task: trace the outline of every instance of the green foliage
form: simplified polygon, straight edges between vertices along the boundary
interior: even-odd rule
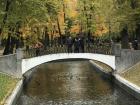
[[[80,12],[79,16],[79,20],[81,20],[83,27],[85,27],[86,30],[89,30],[87,24],[87,19],[89,16],[90,13],[92,17],[92,20],[89,22],[90,26],[94,26],[89,28],[91,28],[93,32],[95,31],[97,26],[96,24],[105,24],[109,31],[109,25],[110,27],[110,31],[113,33],[119,33],[126,25],[128,28],[128,30],[130,34],[134,31],[135,31],[137,24],[139,24],[140,22],[140,1],[138,0],[79,0],[79,4],[78,2],[79,8],[79,12]]]
[[[51,15],[57,15],[58,11],[58,8],[56,0],[12,0],[11,3],[9,11],[7,11],[8,16],[6,25],[8,26],[9,25],[12,23],[15,24],[19,21],[23,21],[21,22],[24,23],[29,22],[30,19],[34,20],[35,23],[35,21],[38,22],[44,22],[44,21],[46,22],[50,14]],[[8,0],[0,0],[0,2],[2,2],[0,6],[0,20],[2,20],[4,19],[2,19],[5,14],[6,14],[5,11],[6,1]],[[2,21],[1,22],[2,25]]]
[[[7,39],[8,37],[8,33],[11,33],[12,38],[13,36],[18,38],[17,35],[17,30],[18,32],[20,28],[27,28],[23,31],[26,35],[24,39],[27,39],[24,41],[27,45],[31,45],[35,43],[40,39],[41,39],[42,35],[43,35],[42,30],[43,27],[47,27],[46,26],[48,22],[56,20],[56,18],[60,9],[60,5],[61,5],[60,1],[56,0],[0,0],[0,28],[2,28],[2,33],[3,31],[2,38]],[[9,9],[7,10],[6,11],[7,2],[10,2]],[[14,31],[10,32],[9,29],[9,27],[13,27]],[[17,23],[19,23],[19,21],[21,26],[19,27],[17,27]],[[29,33],[25,32],[25,31],[30,31]],[[5,19],[5,23],[3,22]],[[51,28],[50,26],[49,28]]]
[[[78,3],[77,8],[78,14],[78,18],[74,19],[72,19],[66,16],[68,19],[65,20],[66,28],[64,29],[69,30],[70,30],[72,26],[76,23],[79,23],[81,28],[83,32],[87,32],[91,31],[92,33],[96,31],[97,30],[99,25],[102,26],[104,23],[104,25],[109,31],[109,27],[112,33],[119,33],[121,29],[127,25],[130,33],[136,29],[136,25],[140,23],[140,1],[138,0],[77,0]],[[4,37],[6,37],[8,32],[8,28],[9,26],[16,27],[17,22],[21,22],[22,26],[23,27],[28,26],[32,28],[39,24],[45,24],[49,23],[49,25],[48,29],[51,33],[54,29],[53,23],[56,23],[56,21],[61,10],[64,9],[63,12],[66,12],[66,15],[69,14],[69,10],[65,7],[64,3],[65,4],[64,0],[0,0],[0,25],[3,29],[4,35]],[[6,12],[7,1],[11,2],[10,3],[9,8]],[[4,18],[6,22],[6,23],[3,22]],[[36,33],[32,32],[30,33],[34,34]],[[7,18],[4,17],[8,16],[7,17]]]

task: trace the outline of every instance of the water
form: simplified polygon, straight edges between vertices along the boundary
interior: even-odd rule
[[[69,62],[60,62],[44,64],[36,68],[35,72],[33,74],[31,79],[25,86],[22,94],[19,100],[18,105],[140,105],[140,102],[133,97],[128,94],[124,91],[119,88],[112,82],[105,79],[98,73],[97,73],[88,61],[73,61]]]

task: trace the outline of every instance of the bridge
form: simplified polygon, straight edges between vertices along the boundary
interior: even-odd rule
[[[84,52],[76,53],[68,53],[66,48],[65,46],[61,47],[63,46],[52,47],[52,46],[46,49],[39,49],[39,54],[36,53],[38,49],[30,49],[26,50],[20,49],[17,50],[16,54],[14,54],[3,56],[0,57],[0,68],[1,66],[0,72],[6,73],[7,74],[12,75],[18,78],[21,78],[23,74],[24,74],[29,71],[33,68],[44,63],[45,63],[57,60],[70,59],[78,59],[95,60],[103,63],[109,66],[118,73],[123,72],[134,65],[140,61],[140,50],[122,49],[120,49],[119,44],[115,44],[114,47],[111,48],[111,46],[91,46],[90,48],[86,47]]]
[[[115,70],[115,56],[111,55],[100,54],[92,53],[60,53],[58,54],[52,54],[40,56],[26,59],[22,59],[22,74],[26,73],[29,70],[41,64],[56,60],[71,59],[83,59],[94,60],[99,61],[109,66],[113,69]]]
[[[86,47],[84,52],[78,53],[67,53],[66,46],[55,46],[51,47],[45,50],[43,49],[39,49],[39,50],[40,53],[39,54],[35,52],[38,50],[38,49],[31,49],[27,51],[25,49],[24,54],[24,59],[22,59],[21,70],[22,68],[22,74],[26,73],[27,72],[33,68],[41,64],[57,60],[72,59],[78,59],[95,60],[101,62],[109,66],[114,70],[116,69],[115,64],[115,57],[116,56],[112,55],[111,48],[110,46],[104,46],[106,47],[100,46],[90,46],[90,48]]]

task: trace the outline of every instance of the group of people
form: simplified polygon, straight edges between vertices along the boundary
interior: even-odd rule
[[[138,50],[138,40],[136,39],[132,42],[132,46],[134,50]]]
[[[74,52],[75,53],[79,53],[80,52],[84,53],[84,38],[80,37],[81,36],[73,38],[70,36],[69,36],[66,41],[67,48],[67,52],[70,53]]]
[[[61,45],[66,45],[67,48],[67,52],[70,53],[84,53],[85,51],[85,47],[84,49],[85,45],[90,48],[90,45],[96,43],[98,45],[102,45],[106,43],[104,42],[103,42],[96,40],[92,41],[94,40],[87,39],[79,35],[75,36],[77,37],[73,37],[69,36],[63,40],[63,44]],[[37,56],[40,55],[41,51],[39,50],[45,46],[43,44],[38,42],[39,43],[35,44],[34,48],[36,48],[36,54]],[[138,50],[138,41],[136,38],[131,44],[132,49],[137,50]],[[112,39],[111,41],[111,45],[113,43]],[[85,39],[87,40],[84,40]]]
[[[39,43],[36,43],[34,47],[36,50],[36,56],[39,56],[41,52],[40,50],[42,50],[40,49],[44,47],[42,43],[38,42]]]

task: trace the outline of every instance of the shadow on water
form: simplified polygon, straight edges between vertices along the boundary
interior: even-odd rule
[[[140,102],[119,88],[111,81],[107,79],[95,70],[95,68],[87,61],[67,61],[63,62],[52,62],[40,65],[34,69],[32,74],[26,83],[25,83],[23,92],[19,100],[18,105],[140,105]]]

